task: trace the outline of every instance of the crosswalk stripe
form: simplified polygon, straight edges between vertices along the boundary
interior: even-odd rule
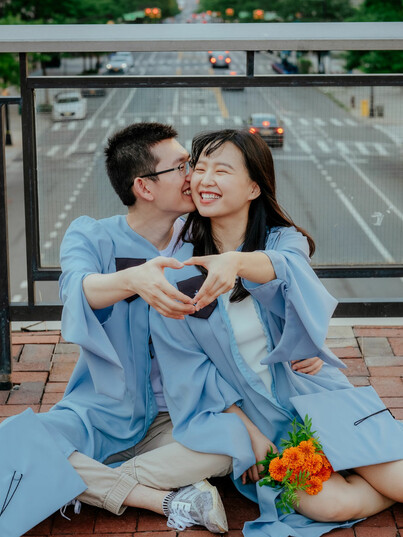
[[[174,120],[173,117],[167,117],[165,121],[166,121],[166,124],[172,125],[174,124]]]
[[[61,129],[61,125],[63,125],[59,122],[60,123],[54,123],[51,129],[53,131],[57,131]]]
[[[102,120],[101,124],[101,128],[107,128],[109,126],[110,122],[110,120],[105,118],[105,119]]]
[[[216,123],[222,125],[224,124],[224,118],[221,116],[216,116]]]
[[[302,150],[307,153],[312,153],[312,150],[307,142],[303,140],[297,140]]]
[[[120,126],[124,126],[127,122],[128,121],[124,118],[119,118],[118,123]]]
[[[369,155],[370,153],[368,149],[366,147],[362,142],[355,142],[355,144],[361,154],[365,155]]]
[[[379,154],[383,156],[387,156],[389,154],[385,148],[384,148],[382,144],[378,143],[373,143],[373,144],[375,148],[378,152]]]
[[[47,152],[46,155],[47,157],[51,157],[55,155],[59,149],[61,147],[58,145],[54,145],[56,146],[52,146]]]
[[[337,141],[339,142],[336,142],[337,147],[340,152],[343,153],[347,154],[351,152],[350,151],[346,144],[343,142]]]
[[[208,117],[204,116],[202,116],[201,115],[200,120],[201,125],[205,125],[204,126],[208,125]]]
[[[328,153],[330,152],[330,148],[324,140],[317,140],[317,143],[320,148],[323,152]]]
[[[318,118],[314,118],[314,123],[320,126],[325,126],[326,122],[322,120],[324,119]]]
[[[299,118],[299,122],[304,125],[306,126],[309,125],[309,121],[307,119],[303,118]]]
[[[181,116],[182,122],[185,125],[189,125],[190,123],[190,118],[187,116]]]
[[[68,130],[70,130],[71,131],[76,129],[77,124],[74,122],[72,122],[68,124]]]
[[[242,126],[243,125],[243,121],[241,117],[237,116],[234,116],[233,119],[234,124],[238,126]]]
[[[343,123],[339,120],[335,118],[330,118],[330,121],[333,125],[338,126],[343,126]]]
[[[346,118],[345,121],[348,125],[353,126],[357,126],[357,122],[349,118]]]
[[[88,147],[87,151],[90,153],[95,152],[97,145],[95,142],[93,142],[89,144]]]
[[[142,118],[140,117],[135,117],[133,121],[135,123],[140,123],[142,122]]]
[[[292,125],[292,121],[291,119],[287,117],[283,117],[282,120],[285,124],[285,125],[290,126]]]

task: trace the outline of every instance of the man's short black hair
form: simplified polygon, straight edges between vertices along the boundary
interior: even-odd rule
[[[144,123],[133,124],[116,133],[108,140],[108,144],[104,151],[106,158],[106,167],[109,178],[114,189],[124,205],[129,206],[133,205],[136,200],[131,188],[134,178],[139,176],[143,176],[156,171],[157,160],[151,151],[152,147],[164,140],[177,137],[177,131],[171,126],[158,123]],[[150,179],[158,180],[158,176]]]

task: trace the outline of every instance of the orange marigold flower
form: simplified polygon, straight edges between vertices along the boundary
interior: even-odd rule
[[[323,482],[328,480],[332,474],[333,472],[331,468],[326,468],[328,467],[323,466],[321,470],[316,474],[316,477],[320,478]]]
[[[321,469],[323,465],[322,458],[319,454],[315,453],[309,457],[305,458],[304,469],[305,469],[312,475],[317,474]]]
[[[304,464],[304,458],[305,460],[304,454],[300,451],[298,447],[290,447],[285,450],[282,457],[283,463],[286,467],[292,470],[300,470]]]
[[[334,471],[331,464],[325,455],[323,453],[321,454],[322,458],[322,463],[325,468],[328,468],[332,471],[330,472],[334,472]]]
[[[278,481],[282,481],[286,474],[287,468],[283,464],[282,460],[278,457],[275,458],[271,460],[269,467],[269,472],[272,478]]]
[[[315,447],[313,442],[312,439],[310,439],[306,441],[301,441],[298,447],[299,447],[300,451],[306,456],[308,456],[315,453]]]
[[[309,485],[306,489],[307,494],[311,495],[315,495],[319,493],[322,489],[323,488],[322,481],[319,477],[315,476],[312,476],[307,482],[308,486]]]

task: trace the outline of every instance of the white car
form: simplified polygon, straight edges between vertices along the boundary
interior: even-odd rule
[[[117,52],[112,54],[109,59],[106,65],[106,69],[108,74],[124,74],[133,69],[134,65],[134,61],[133,56],[131,52]]]
[[[80,92],[74,91],[76,92],[65,92],[57,94],[53,103],[52,118],[54,121],[63,120],[84,119],[87,114],[87,101],[82,97]]]

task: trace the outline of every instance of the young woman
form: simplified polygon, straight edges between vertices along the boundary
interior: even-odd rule
[[[173,422],[175,438],[191,449],[214,453],[224,453],[233,457],[234,478],[241,492],[260,504],[261,517],[245,525],[244,534],[248,537],[286,537],[291,536],[316,537],[334,528],[350,526],[358,519],[374,514],[403,499],[403,460],[356,468],[346,478],[335,472],[315,497],[300,491],[298,511],[284,516],[274,507],[278,490],[254,484],[260,477],[256,462],[262,460],[270,447],[276,448],[282,438],[286,438],[296,411],[289,400],[293,396],[352,387],[339,368],[346,367],[324,344],[329,322],[336,302],[326,291],[310,266],[310,256],[314,250],[313,240],[284,213],[277,202],[273,163],[270,150],[260,137],[243,131],[226,130],[198,135],[193,141],[191,190],[197,211],[191,214],[184,231],[186,242],[177,256],[185,267],[168,275],[181,291],[194,297],[197,313],[182,320],[167,319],[152,311],[152,336],[162,371],[166,398]],[[294,361],[316,356],[325,361],[322,368],[315,376],[295,371]]]

